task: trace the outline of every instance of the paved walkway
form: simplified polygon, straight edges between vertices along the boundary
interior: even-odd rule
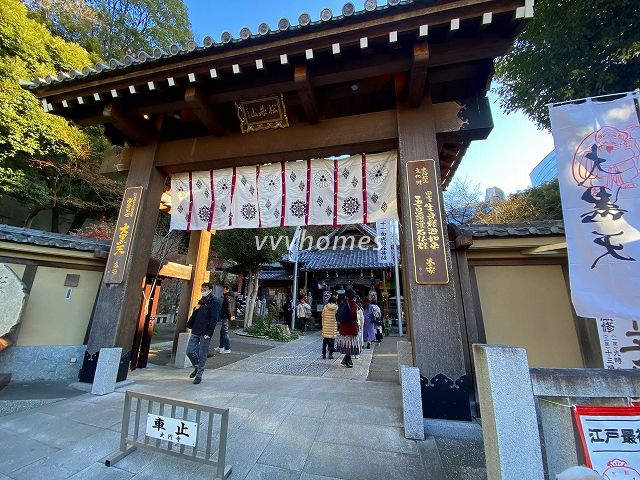
[[[233,466],[232,479],[298,479],[302,480],[337,479],[441,479],[433,475],[431,443],[406,440],[403,435],[400,390],[397,384],[366,380],[372,353],[365,353],[350,370],[342,367],[339,359],[332,362],[320,358],[321,339],[317,333],[204,373],[203,384],[193,385],[188,377],[190,371],[158,366],[132,372],[129,378],[136,382],[127,389],[196,401],[209,405],[231,409],[227,463]],[[54,480],[59,479],[196,479],[212,477],[212,468],[161,454],[136,451],[109,469],[103,465],[103,459],[117,449],[124,394],[119,391],[103,397],[85,394],[31,410],[0,418],[0,479]]]

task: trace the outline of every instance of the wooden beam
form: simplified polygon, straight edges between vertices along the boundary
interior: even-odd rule
[[[156,165],[168,173],[233,166],[250,165],[272,161],[286,161],[313,156],[318,157],[342,153],[351,154],[397,148],[397,114],[394,109],[380,112],[327,119],[314,126],[302,124],[295,124],[288,128],[243,134],[237,133],[229,134],[223,138],[211,136],[165,142],[160,144]],[[433,105],[436,132],[439,140],[459,142],[486,138],[493,126],[489,103],[486,96]],[[127,170],[127,163],[119,160],[117,170],[112,170],[120,172]],[[119,157],[130,158],[126,148]],[[104,173],[113,173],[107,170],[110,165],[104,164]]]
[[[154,136],[153,128],[141,119],[137,119],[132,113],[126,111],[119,106],[114,104],[107,104],[103,110],[103,115],[107,121],[106,123],[111,123],[115,128],[121,132],[128,138],[138,144],[144,145],[150,143]]]
[[[420,107],[424,94],[427,77],[427,72],[429,61],[429,46],[425,43],[419,43],[414,45],[413,50],[413,60],[409,76],[408,99],[408,104],[410,108]]]
[[[206,166],[206,168],[220,168],[233,165],[251,165],[273,161],[287,160],[344,153],[355,153],[396,148],[397,130],[396,114],[395,110],[325,120],[315,125],[296,124],[288,128],[256,132],[248,134],[230,134],[223,138],[203,137],[161,143],[160,151],[155,164],[168,172],[187,171]]]
[[[224,136],[224,130],[220,121],[213,108],[209,105],[205,96],[194,85],[187,88],[185,95],[185,101],[191,110],[208,129],[212,134],[219,137]]]
[[[311,125],[319,123],[319,111],[320,111],[313,87],[310,81],[308,71],[307,65],[303,64],[295,67],[294,74],[294,81],[297,87],[298,95],[300,99],[308,121]]]

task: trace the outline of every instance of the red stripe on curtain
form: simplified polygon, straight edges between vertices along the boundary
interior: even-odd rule
[[[366,165],[366,154],[362,154],[361,158],[362,162],[362,172],[363,194],[363,223],[366,224],[368,223],[368,205],[367,188]]]
[[[191,231],[191,222],[193,206],[193,202],[192,181],[192,172],[189,172],[189,193],[190,197],[189,208],[189,213],[187,221],[187,231]]]

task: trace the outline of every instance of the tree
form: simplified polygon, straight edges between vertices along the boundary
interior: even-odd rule
[[[185,44],[193,38],[186,5],[183,0],[60,0],[25,0],[32,14],[46,24],[56,34],[70,41],[75,42],[104,59],[115,58],[119,59],[128,54],[134,55],[143,50],[149,52],[157,47],[167,49],[172,43]]]
[[[588,2],[581,0],[537,0],[535,15],[518,38],[511,52],[497,62],[496,72],[499,83],[498,92],[502,99],[502,107],[507,113],[520,109],[542,128],[550,128],[546,104],[556,102],[633,90],[640,85],[640,30],[638,26],[640,19],[637,0],[599,0]]]
[[[558,220],[563,219],[558,180],[550,182],[510,195],[506,200],[495,202],[490,205],[483,205],[475,216],[474,223],[502,224],[525,221]]]
[[[443,195],[444,199],[444,207],[447,223],[462,225],[469,223],[473,218],[480,202],[482,195],[479,185],[479,183],[473,184],[467,176],[460,178],[458,177],[454,178]]]
[[[31,210],[25,222],[26,227],[41,210],[53,210],[52,231],[58,231],[58,214],[71,211],[76,217],[71,228],[79,228],[88,216],[113,215],[119,205],[122,189],[120,183],[97,174],[103,154],[108,145],[100,127],[81,129],[70,124],[60,117],[45,113],[37,99],[29,92],[20,87],[19,80],[47,76],[61,70],[77,69],[92,62],[90,54],[79,46],[65,41],[51,34],[46,27],[28,17],[26,7],[18,0],[0,0],[0,197],[8,196],[25,203]]]
[[[286,251],[289,243],[290,229],[282,228],[272,228],[270,229],[239,229],[219,231],[213,237],[212,247],[225,259],[236,262],[239,270],[248,275],[249,283],[249,289],[247,297],[247,304],[244,323],[245,329],[252,325],[253,310],[258,291],[258,275],[261,265],[279,260]],[[257,245],[266,237],[274,238],[274,243],[266,241],[259,250]],[[278,242],[279,237],[283,239]]]

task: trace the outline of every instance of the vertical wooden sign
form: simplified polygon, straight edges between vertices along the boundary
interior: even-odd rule
[[[426,285],[433,284],[449,284],[449,275],[446,257],[446,248],[441,209],[440,197],[438,193],[437,182],[438,182],[436,166],[434,159],[407,161],[407,181],[408,197],[411,205],[410,212],[411,226],[410,230],[415,270],[415,283]]]
[[[119,213],[113,240],[103,279],[105,284],[117,284],[122,283],[127,265],[131,244],[134,234],[143,188],[142,186],[126,188]]]

